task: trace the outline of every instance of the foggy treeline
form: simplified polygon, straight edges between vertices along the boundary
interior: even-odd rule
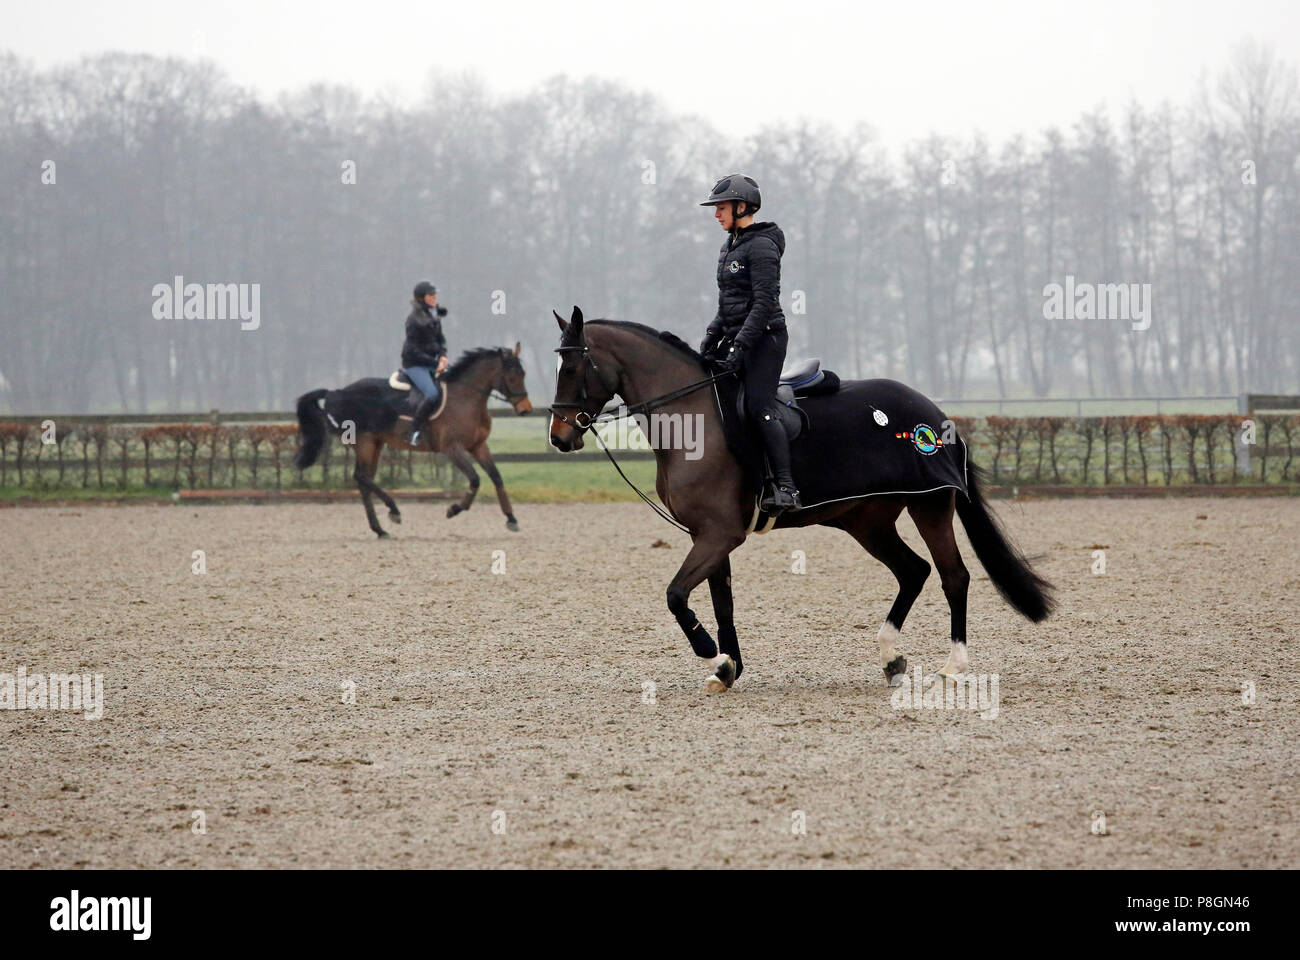
[[[522,342],[532,395],[544,403],[553,382],[554,308],[668,327],[696,343],[715,308],[714,264],[721,235],[702,200],[716,177],[740,169],[758,178],[766,200],[760,219],[776,219],[787,235],[782,297],[791,326],[791,353],[817,354],[844,376],[895,376],[939,397],[1300,392],[1300,105],[1292,68],[1259,47],[1242,46],[1222,76],[1210,76],[1180,104],[1091,113],[999,143],[939,136],[890,151],[865,126],[848,133],[806,122],[775,124],[737,141],[624,85],[558,77],[523,95],[497,96],[475,78],[435,76],[422,103],[403,106],[324,84],[268,102],[234,84],[214,64],[110,53],[45,71],[0,53],[0,408],[16,413],[286,409],[298,393],[395,368],[412,284],[423,277],[438,284],[453,356],[472,346]],[[153,287],[180,275],[189,283],[260,283],[260,327],[242,332],[237,319],[155,319]],[[1044,285],[1078,282],[1151,284],[1151,327],[1136,332],[1130,320],[1045,320]],[[905,96],[904,91],[863,92],[865,116],[872,96]]]

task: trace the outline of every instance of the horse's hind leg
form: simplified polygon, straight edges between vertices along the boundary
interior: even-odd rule
[[[354,480],[360,492],[370,528],[379,538],[387,537],[388,533],[380,526],[372,501],[372,492],[378,490],[370,478],[376,471],[380,452],[383,447],[372,437],[367,436],[358,440],[355,453]]]
[[[376,445],[375,464],[367,478],[368,484],[373,494],[379,497],[388,509],[390,519],[398,525],[402,522],[401,514],[393,498],[375,483],[374,478],[377,474],[378,459],[384,445],[383,439],[376,439]]]
[[[902,627],[930,572],[930,565],[904,542],[896,530],[895,522],[902,509],[901,501],[883,500],[868,501],[837,524],[856,539],[871,555],[886,565],[894,575],[898,584],[898,592],[877,636],[881,663],[886,679],[892,683],[907,671],[907,661],[896,648]]]
[[[469,482],[469,488],[458,503],[451,504],[447,510],[446,514],[449,519],[470,508],[480,485],[480,480],[475,469],[474,462],[463,448],[456,446],[448,446],[444,452],[456,467],[465,475]]]
[[[517,532],[520,528],[513,514],[512,507],[501,476],[492,458],[486,442],[483,442],[470,452],[487,473],[494,485],[501,510],[506,517],[506,525],[509,530]]]
[[[909,500],[908,509],[931,554],[940,575],[942,587],[950,607],[951,621],[951,645],[947,662],[939,671],[942,676],[956,676],[966,673],[968,669],[966,634],[967,595],[970,578],[969,573],[961,558],[954,531],[955,493],[949,491]]]

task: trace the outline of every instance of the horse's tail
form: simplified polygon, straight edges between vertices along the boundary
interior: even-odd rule
[[[980,488],[987,476],[983,469],[968,460],[968,497],[956,496],[956,510],[978,558],[1003,598],[1030,621],[1039,622],[1047,618],[1055,607],[1051,584],[1037,575],[1019,549],[1009,541],[1000,524],[983,499]]]
[[[323,447],[327,437],[327,420],[319,402],[330,392],[326,389],[317,389],[302,395],[297,402],[297,414],[300,436],[300,445],[294,459],[294,466],[299,469],[304,469],[315,463]]]

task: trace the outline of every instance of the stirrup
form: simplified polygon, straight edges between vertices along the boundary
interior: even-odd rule
[[[760,502],[760,509],[770,514],[776,514],[789,510],[798,510],[803,508],[799,492],[795,487],[783,485],[773,485],[770,490]]]

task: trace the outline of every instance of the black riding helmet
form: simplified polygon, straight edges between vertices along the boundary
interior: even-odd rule
[[[434,284],[427,280],[423,280],[416,284],[413,293],[413,297],[418,302],[422,304],[426,295],[437,293],[437,289]]]
[[[736,173],[717,180],[708,199],[698,204],[704,206],[715,206],[724,202],[743,201],[746,205],[745,216],[756,214],[761,206],[761,193],[755,180],[743,174]]]

